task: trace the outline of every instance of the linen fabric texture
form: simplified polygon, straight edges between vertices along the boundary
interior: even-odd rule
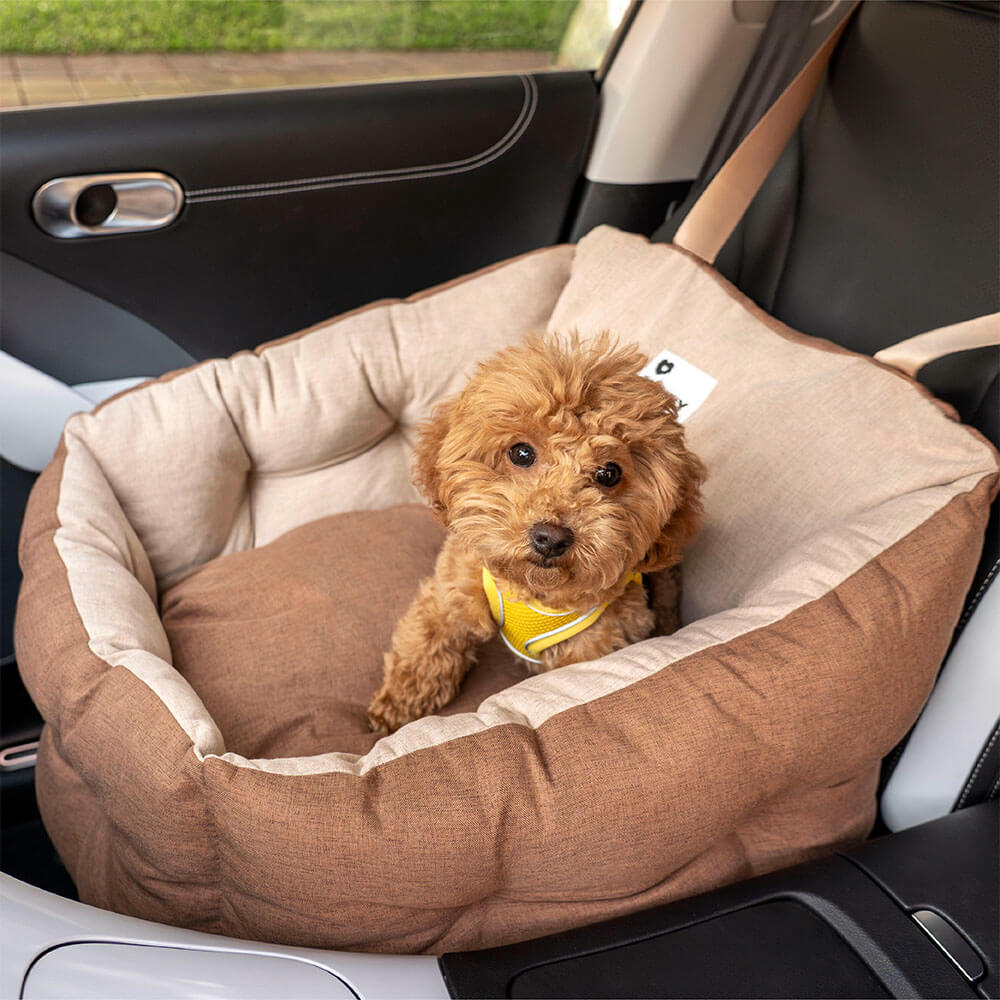
[[[931,688],[971,581],[997,479],[997,453],[914,381],[867,358],[792,331],[764,313],[692,254],[602,226],[573,247],[548,248],[405,300],[378,303],[267,346],[151,381],[68,423],[58,453],[31,495],[20,547],[24,578],[17,619],[17,660],[45,721],[36,782],[44,821],[85,902],[137,916],[240,937],[331,948],[434,953],[499,945],[621,914],[792,864],[864,838],[873,823],[879,762],[911,726]],[[458,390],[475,363],[543,328],[592,336],[607,328],[654,356],[667,349],[717,381],[686,424],[689,444],[707,465],[705,528],[684,562],[683,628],[602,658],[532,677],[490,648],[453,707],[377,740],[364,731],[363,710],[395,621],[431,564],[442,535],[420,508],[407,471],[415,426],[439,399]]]

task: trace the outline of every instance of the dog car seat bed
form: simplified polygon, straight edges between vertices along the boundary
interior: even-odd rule
[[[796,333],[769,317],[692,254],[602,226],[573,247],[548,248],[401,302],[379,303],[260,349],[162,377],[72,420],[31,498],[20,545],[24,579],[17,621],[18,662],[45,721],[37,783],[45,822],[85,901],[155,920],[270,941],[366,950],[439,952],[498,945],[641,908],[795,862],[865,836],[873,821],[879,762],[911,725],[932,685],[974,570],[997,477],[996,452],[913,381],[870,359]],[[701,374],[686,423],[689,444],[707,465],[705,529],[685,560],[681,631],[540,676],[487,678],[451,714],[421,719],[378,741],[365,732],[364,696],[378,685],[382,651],[340,638],[371,617],[386,640],[442,537],[419,509],[386,510],[416,500],[406,465],[415,427],[438,399],[457,390],[475,361],[544,327],[592,336],[605,329],[638,343],[662,368],[681,359]],[[384,577],[394,608],[368,599]]]

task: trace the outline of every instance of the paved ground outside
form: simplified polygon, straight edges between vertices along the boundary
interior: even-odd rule
[[[305,51],[258,53],[182,53],[59,56],[0,54],[0,107],[9,108],[194,93],[424,77],[538,70],[551,67],[552,59],[548,53],[528,50],[481,51]]]

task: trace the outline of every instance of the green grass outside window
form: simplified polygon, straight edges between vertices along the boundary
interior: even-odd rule
[[[357,49],[531,49],[555,52],[577,0],[0,0],[0,48],[7,53],[65,54],[181,51],[274,51],[304,49],[348,50]]]

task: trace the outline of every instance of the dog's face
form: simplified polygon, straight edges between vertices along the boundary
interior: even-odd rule
[[[675,564],[698,527],[703,466],[685,447],[683,430],[676,418],[676,401],[660,384],[638,374],[646,359],[634,347],[617,347],[604,335],[582,345],[577,338],[534,338],[481,364],[460,396],[441,405],[423,427],[416,451],[416,482],[448,528],[494,574],[523,593],[552,606],[565,607],[596,602],[633,567],[647,573]]]

